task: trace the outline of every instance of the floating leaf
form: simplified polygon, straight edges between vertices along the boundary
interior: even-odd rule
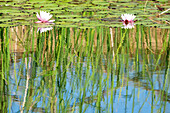
[[[56,15],[56,17],[65,18],[70,18],[77,17],[81,17],[81,15]]]
[[[0,22],[12,21],[11,20],[13,19],[7,18],[0,18]]]
[[[166,29],[170,29],[170,26],[162,26],[159,28]]]

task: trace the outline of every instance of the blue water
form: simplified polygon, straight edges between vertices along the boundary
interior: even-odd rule
[[[161,112],[170,113],[170,101],[164,101],[165,96],[161,99],[159,94],[163,89],[165,78],[168,77],[165,86],[165,92],[169,96],[170,91],[169,84],[169,75],[165,76],[165,70],[158,71],[147,73],[153,83],[153,89],[149,80],[148,76],[142,76],[138,73],[136,71],[133,64],[135,59],[131,58],[129,61],[129,72],[122,74],[114,76],[114,87],[115,88],[111,89],[111,78],[106,82],[105,82],[107,75],[107,71],[103,72],[103,76],[99,71],[95,71],[96,82],[92,81],[88,84],[85,92],[86,96],[85,97],[85,101],[83,105],[83,110],[86,109],[85,113],[93,113],[99,110],[104,113],[106,112],[123,113],[132,113],[132,112],[136,113],[140,112],[141,113],[147,113],[154,112],[152,113]],[[91,63],[89,69],[89,75],[86,75],[87,63],[86,59],[79,64],[83,64],[82,72],[82,76],[78,77],[76,70],[76,66],[72,65],[66,72],[66,84],[61,92],[63,97],[64,102],[65,105],[69,104],[71,110],[75,103],[75,111],[79,112],[80,99],[83,95],[83,89],[85,85],[85,81],[92,76],[93,70]],[[14,113],[20,111],[25,93],[26,85],[27,74],[25,64],[20,58],[16,64],[15,62],[15,69],[13,63],[11,64],[9,90],[9,98],[11,98],[11,102],[9,103]],[[37,95],[34,95],[32,99],[36,104],[36,109],[41,109],[44,113],[46,109],[46,111],[50,111],[50,105],[49,107],[50,99],[50,91],[46,84],[45,86],[41,86],[42,79],[43,79],[47,76],[42,76],[43,69],[39,65],[37,68],[37,74],[35,78],[30,78],[29,83],[34,81],[34,91],[37,92]],[[98,100],[97,94],[99,90],[99,86],[98,81],[101,75],[103,79],[102,82],[102,91],[101,95],[100,108],[97,104],[97,98]],[[56,81],[56,97],[59,98],[59,94],[57,84],[57,79]],[[139,70],[142,74],[142,66],[143,64],[140,60]],[[24,66],[22,74],[21,72],[21,68],[22,64]],[[31,64],[28,70],[29,73],[32,69]],[[33,62],[33,58],[29,57],[31,63]],[[30,108],[30,112],[38,112],[35,111]],[[44,93],[41,89],[40,86],[44,88]],[[111,103],[111,96],[113,99],[113,103]],[[54,72],[56,71],[55,64],[54,66]],[[14,72],[17,74],[15,79]],[[63,71],[61,67],[61,76]],[[56,78],[60,76],[57,73]],[[118,82],[118,76],[121,77]],[[107,83],[110,84],[107,89]],[[93,97],[91,94],[93,88]],[[57,105],[60,103],[56,100]],[[93,98],[92,102],[89,101]],[[30,91],[30,85],[28,89]],[[14,100],[14,96],[17,97]],[[38,101],[37,98],[41,98]],[[17,81],[18,84],[16,84],[16,79]],[[42,91],[44,95],[42,96]],[[58,109],[58,106],[55,107]],[[75,62],[78,63],[80,62]],[[124,70],[126,69],[121,69]],[[111,77],[110,73],[109,74]]]

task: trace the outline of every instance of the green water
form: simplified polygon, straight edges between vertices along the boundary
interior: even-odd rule
[[[0,112],[5,113],[25,113],[29,112],[40,113],[49,112],[53,113],[64,112],[68,113],[77,112],[94,113],[98,112],[105,113],[109,112],[118,113],[126,112],[127,113],[170,113],[170,90],[169,86],[170,82],[170,54],[170,30],[169,22],[170,16],[168,12],[158,17],[161,12],[156,6],[157,5],[165,10],[169,8],[169,1],[165,0],[157,1],[118,1],[114,0],[106,1],[99,0],[99,1],[90,0],[78,1],[71,0],[63,1],[40,1],[36,0],[22,1],[13,0],[9,1],[0,2],[0,11],[2,11],[0,15],[0,71]],[[53,15],[52,19],[55,19],[55,24],[48,25],[42,24],[34,24],[38,20],[35,14],[41,10],[48,11]],[[125,13],[136,14],[134,29],[122,29],[121,14]],[[44,28],[49,28],[46,32],[40,32]]]

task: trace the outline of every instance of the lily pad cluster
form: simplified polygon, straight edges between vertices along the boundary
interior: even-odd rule
[[[21,25],[31,25],[36,27],[37,25],[35,23],[37,20],[36,16],[37,12],[44,11],[49,12],[52,16],[53,14],[52,20],[56,20],[54,22],[56,26],[65,27],[94,27],[99,26],[118,27],[122,27],[121,16],[123,14],[135,14],[137,22],[134,23],[137,24],[142,24],[146,26],[166,28],[170,28],[170,17],[169,12],[166,13],[162,15],[158,16],[159,14],[167,9],[168,9],[169,4],[166,0],[162,0],[158,2],[152,1],[132,1],[128,0],[128,1],[124,0],[118,1],[114,0],[108,1],[96,0],[90,1],[92,0],[82,1],[74,1],[70,0],[64,1],[57,1],[37,0],[35,1],[31,0],[19,2],[14,0],[15,1],[2,1],[0,7],[1,12],[0,15],[0,27],[16,26]]]

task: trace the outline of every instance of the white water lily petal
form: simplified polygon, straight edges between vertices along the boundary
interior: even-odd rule
[[[53,15],[49,15],[51,14],[46,12],[47,11],[43,12],[45,11],[40,11],[40,16],[43,22],[44,21],[48,21],[52,16]]]
[[[122,28],[126,29],[130,29],[134,28],[134,20],[136,16],[132,14],[123,14],[122,13],[121,18],[124,20],[122,21],[124,26]]]
[[[131,21],[135,19],[136,16],[131,14],[130,19]]]
[[[41,20],[40,15],[37,13],[36,15],[39,20]]]
[[[47,11],[40,11],[40,14],[37,13],[36,17],[37,15],[37,17],[41,22],[42,23],[51,23],[55,21],[56,20],[48,20],[53,16],[51,14],[46,12]],[[38,22],[40,21],[36,22],[36,23],[40,23]]]
[[[132,21],[134,20],[136,16],[132,14],[122,14],[121,17],[125,22],[125,20]]]
[[[121,15],[121,17],[125,22],[126,18],[125,15]]]
[[[125,29],[130,29],[134,28],[134,25],[136,24],[130,23],[129,24],[125,25],[127,24],[122,24],[125,26],[121,27]]]
[[[42,23],[42,21],[36,21],[38,22],[34,22],[37,23]]]

